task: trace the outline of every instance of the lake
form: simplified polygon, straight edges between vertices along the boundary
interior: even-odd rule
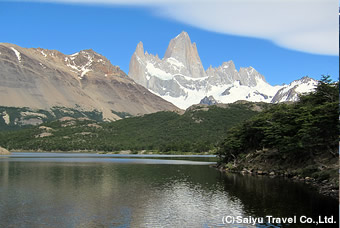
[[[120,155],[73,153],[26,153],[18,152],[8,156],[0,156],[0,227],[141,227],[339,227],[338,224],[295,224],[282,224],[276,223],[271,225],[265,221],[254,225],[247,221],[242,221],[238,224],[224,224],[227,218],[262,218],[268,215],[278,218],[296,217],[298,221],[303,216],[317,220],[319,216],[332,218],[339,223],[339,205],[336,200],[320,195],[302,183],[294,183],[281,178],[276,178],[223,174],[208,166],[215,163],[213,156],[127,155]]]

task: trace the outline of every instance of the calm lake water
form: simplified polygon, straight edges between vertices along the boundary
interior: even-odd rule
[[[320,195],[303,184],[293,183],[280,178],[258,177],[222,174],[209,166],[213,158],[206,156],[141,156],[82,154],[48,153],[14,153],[10,156],[0,156],[0,227],[136,227],[296,227],[339,227],[339,207],[337,201]],[[241,216],[245,218],[260,218],[269,215],[276,217],[298,217],[305,216],[318,220],[319,216],[333,217],[337,224],[316,225],[312,224],[275,224],[271,226],[265,222],[255,225],[250,224],[246,221],[240,224],[223,224],[222,220],[223,216]]]

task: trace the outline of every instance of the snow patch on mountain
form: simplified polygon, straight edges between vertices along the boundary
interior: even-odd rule
[[[66,62],[66,65],[72,69],[71,72],[76,72],[73,70],[76,70],[78,74],[78,78],[80,79],[84,79],[83,78],[88,72],[93,71],[91,68],[93,61],[94,63],[94,58],[93,54],[91,54],[85,51],[81,51],[65,57],[64,61]],[[76,58],[78,57],[78,58],[82,58],[83,61],[79,62],[81,63],[76,62]]]
[[[183,68],[185,67],[183,63],[180,62],[176,59],[172,57],[168,58],[166,60],[169,64],[170,62],[170,65],[176,68]]]
[[[146,65],[146,70],[149,75],[148,75],[149,77],[152,76],[160,78],[162,80],[171,80],[173,77],[174,76],[160,69],[155,67],[152,63],[148,62]]]
[[[43,50],[41,50],[41,54],[45,57],[47,57],[46,52],[45,54]]]
[[[13,47],[11,47],[11,48],[16,55],[19,62],[21,62],[21,56],[20,52]]]

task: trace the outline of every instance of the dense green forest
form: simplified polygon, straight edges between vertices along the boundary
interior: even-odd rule
[[[227,136],[219,146],[218,153],[222,163],[226,164],[226,167],[237,170],[248,169],[258,169],[265,170],[269,172],[275,170],[285,170],[290,169],[294,170],[293,175],[311,176],[317,179],[326,179],[332,176],[337,179],[338,171],[339,121],[339,82],[332,82],[328,76],[323,76],[314,92],[300,97],[299,101],[293,104],[277,104],[268,109],[228,130]]]
[[[113,122],[98,122],[85,118],[68,118],[50,122],[34,127],[17,131],[9,132],[0,132],[0,145],[8,149],[29,150],[56,151],[90,150],[95,151],[111,151],[130,150],[134,151],[147,150],[153,150],[161,152],[177,151],[182,152],[206,152],[215,148],[216,144],[225,137],[227,129],[240,122],[249,118],[271,105],[263,103],[238,102],[234,104],[215,106],[210,106],[200,105],[190,108],[182,115],[172,112],[161,112],[135,117],[127,118]]]

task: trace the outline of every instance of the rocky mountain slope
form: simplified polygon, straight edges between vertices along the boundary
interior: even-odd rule
[[[115,113],[123,112],[132,115],[146,114],[163,110],[179,110],[174,105],[151,93],[146,89],[133,81],[117,66],[113,66],[108,59],[92,50],[84,50],[70,55],[66,55],[55,50],[49,50],[38,48],[23,48],[13,44],[4,43],[0,43],[0,106],[17,107],[25,107],[48,110],[56,106],[88,111],[96,110],[102,113],[104,119],[117,119],[121,118]]]
[[[136,50],[131,59],[129,70],[129,76],[141,85],[170,102],[181,108],[185,109],[191,105],[199,103],[203,98],[211,96],[219,102],[224,103],[231,103],[238,100],[242,100],[273,103],[289,101],[293,101],[297,99],[297,94],[311,91],[317,83],[317,81],[306,77],[296,81],[288,85],[273,86],[266,82],[265,78],[252,67],[241,68],[237,72],[233,61],[224,62],[222,65],[216,68],[210,67],[205,71],[197,51],[196,43],[191,43],[189,35],[185,32],[183,32],[171,40],[163,58],[161,59],[156,55],[149,54],[144,51],[142,41],[138,44]]]

